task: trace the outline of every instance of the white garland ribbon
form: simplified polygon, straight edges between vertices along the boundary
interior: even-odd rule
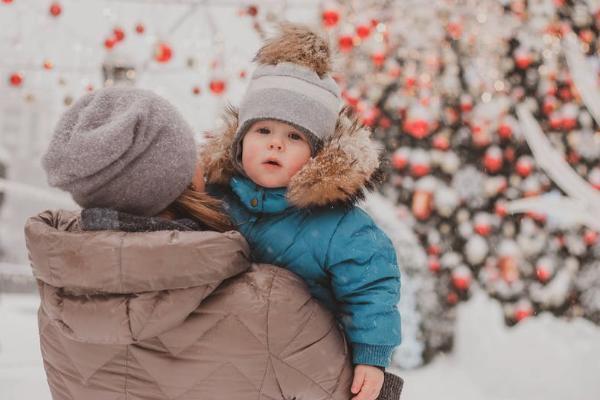
[[[600,125],[600,93],[598,90],[597,75],[593,68],[586,59],[580,48],[580,44],[579,40],[574,33],[570,32],[565,37],[562,42],[564,51],[573,81],[585,105],[597,123]]]
[[[596,230],[600,230],[600,193],[574,171],[560,153],[552,146],[539,125],[528,109],[526,105],[520,104],[517,108],[517,115],[524,135],[538,166],[543,169],[546,173],[569,197],[552,194],[548,194],[540,196],[512,201],[507,204],[507,211],[511,213],[517,213],[530,211],[535,212],[541,212],[554,217],[564,223],[572,225],[584,225]]]

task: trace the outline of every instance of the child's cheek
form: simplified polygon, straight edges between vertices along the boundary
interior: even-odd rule
[[[258,156],[257,146],[251,141],[246,142],[248,143],[244,143],[243,147],[242,156],[242,162],[243,166],[249,165],[255,161]]]
[[[304,158],[304,156],[302,159],[296,160],[291,164],[289,172],[290,178],[293,176],[308,162],[309,158],[308,157]]]

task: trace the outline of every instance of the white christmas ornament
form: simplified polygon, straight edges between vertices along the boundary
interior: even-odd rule
[[[465,252],[466,258],[469,264],[474,265],[478,265],[482,263],[486,258],[489,252],[489,247],[486,240],[482,237],[478,235],[472,235],[468,240],[465,246]]]
[[[439,185],[434,195],[434,204],[437,211],[440,216],[445,217],[450,217],[459,205],[461,200],[455,190],[447,186],[443,185]]]

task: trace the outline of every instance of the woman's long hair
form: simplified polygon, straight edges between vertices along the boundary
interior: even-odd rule
[[[186,189],[165,211],[175,217],[191,218],[204,225],[219,232],[223,232],[233,230],[234,226],[229,218],[223,210],[223,202],[211,196],[204,192],[197,191],[191,184]]]

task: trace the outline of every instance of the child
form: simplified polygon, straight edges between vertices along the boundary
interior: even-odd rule
[[[315,34],[302,26],[285,24],[279,35],[260,49],[255,59],[259,65],[252,78],[238,113],[230,108],[224,131],[209,138],[203,154],[209,191],[225,201],[228,213],[250,244],[253,260],[284,266],[304,278],[313,296],[334,312],[350,343],[355,367],[352,388],[354,399],[375,399],[379,393],[384,379],[383,369],[389,364],[391,352],[400,342],[400,318],[397,306],[400,288],[400,278],[394,249],[390,241],[365,212],[352,204],[372,187],[378,176],[379,154],[369,132],[341,111],[340,89],[329,74],[329,50],[325,42]]]

